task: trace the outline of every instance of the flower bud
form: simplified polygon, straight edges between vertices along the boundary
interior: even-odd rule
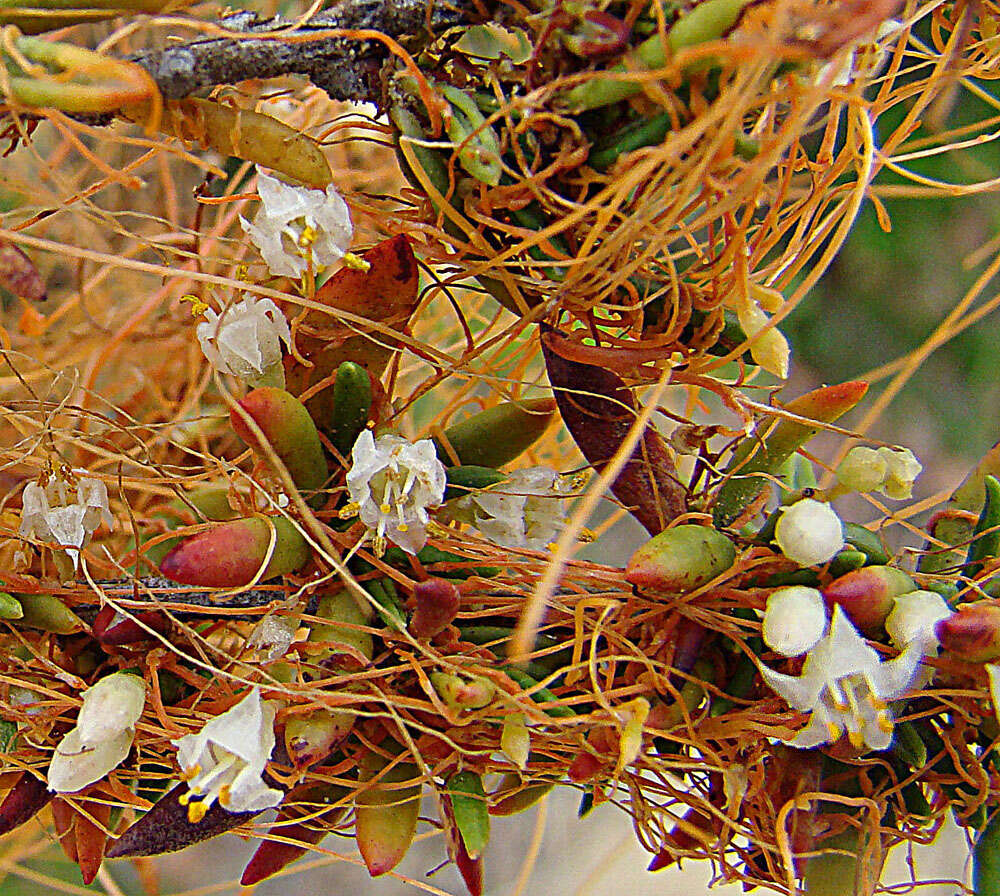
[[[307,715],[292,716],[286,721],[284,737],[287,754],[292,764],[297,770],[301,770],[326,758],[332,750],[349,735],[357,718],[356,714],[347,710],[329,710],[321,709]]]
[[[834,606],[840,605],[856,628],[868,635],[872,635],[879,631],[892,610],[896,596],[913,591],[915,587],[912,579],[905,573],[893,567],[883,566],[869,566],[848,573],[834,580],[822,590],[824,599],[831,612]]]
[[[952,615],[938,622],[934,630],[941,647],[962,659],[971,662],[986,662],[1000,659],[1000,606],[985,603],[962,607]]]
[[[800,500],[783,511],[775,528],[775,542],[785,556],[803,566],[812,566],[829,561],[844,545],[843,527],[841,521],[830,505],[809,498]]]
[[[878,449],[885,459],[887,464],[887,474],[881,489],[882,493],[887,497],[894,500],[903,500],[911,497],[914,481],[921,471],[923,467],[909,449],[884,447]]]
[[[414,587],[414,596],[416,607],[408,627],[411,634],[418,639],[431,638],[441,632],[452,622],[461,606],[461,595],[457,585],[440,578],[431,578],[424,581],[416,583]]]
[[[473,710],[485,707],[492,701],[495,693],[495,685],[488,679],[481,676],[475,676],[469,681],[455,674],[439,672],[432,672],[429,677],[436,692],[452,710]]]
[[[851,449],[838,466],[836,473],[838,482],[847,489],[861,493],[876,491],[883,483],[887,473],[887,461],[876,449],[863,446],[856,446]]]
[[[804,586],[791,586],[775,590],[768,598],[763,621],[763,639],[772,650],[786,657],[798,656],[807,652],[821,640],[827,628],[827,613],[822,594],[816,589]]]
[[[940,645],[935,630],[938,623],[951,617],[954,612],[940,595],[935,592],[922,590],[915,590],[896,597],[892,611],[884,624],[892,641],[898,648],[903,649],[915,641],[921,645],[924,653],[936,655]]]
[[[730,539],[717,530],[704,526],[685,524],[667,529],[652,538],[634,553],[625,571],[625,578],[630,584],[659,591],[678,593],[695,590],[720,575],[732,566],[736,557],[736,550]]]

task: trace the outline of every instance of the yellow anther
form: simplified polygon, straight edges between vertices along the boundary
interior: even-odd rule
[[[309,248],[315,242],[317,234],[314,228],[307,224],[303,229],[298,239],[298,244],[300,248]]]
[[[342,261],[345,267],[366,272],[370,269],[371,265],[370,263],[354,253],[348,252],[343,255]]]
[[[408,531],[409,527],[407,523],[399,523],[396,528],[399,532],[404,533]]]
[[[211,307],[194,294],[187,294],[181,297],[180,302],[191,302],[191,313],[193,317],[200,317]]]
[[[843,730],[835,723],[831,721],[826,723],[831,742],[836,741],[840,736]]]
[[[381,557],[385,552],[387,544],[385,537],[380,534],[376,534],[373,540],[373,552],[376,557]]]
[[[345,520],[357,516],[360,509],[360,504],[356,502],[351,502],[339,510],[338,516],[341,520]]]
[[[238,281],[248,282],[250,281],[249,270],[248,266],[245,264],[239,264],[236,268],[234,276]]]
[[[209,805],[203,801],[197,801],[188,803],[188,819],[190,824],[197,824],[204,818],[208,811]]]
[[[391,505],[387,503],[382,503],[379,509],[382,514],[389,514],[392,509]]]
[[[578,536],[578,540],[583,543],[591,543],[595,541],[597,536],[590,528],[582,528]]]

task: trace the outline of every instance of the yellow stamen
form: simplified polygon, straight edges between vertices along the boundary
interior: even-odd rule
[[[199,317],[209,310],[210,306],[195,295],[191,294],[186,294],[180,298],[181,302],[191,302],[191,314],[195,317]]]
[[[188,803],[188,819],[190,824],[197,824],[204,818],[208,811],[209,807],[208,803],[201,801]]]
[[[344,266],[350,268],[367,272],[371,266],[370,262],[351,252],[346,252],[342,259]]]
[[[838,740],[843,730],[835,723],[831,721],[826,723],[831,742]]]
[[[231,789],[229,784],[220,786],[218,794],[218,803],[224,808],[228,808],[231,800]]]
[[[854,730],[850,730],[847,732],[850,743],[857,749],[861,749],[864,745],[864,739],[860,731]]]
[[[308,248],[315,242],[317,234],[314,228],[307,224],[303,229],[298,239],[298,244],[300,248]]]
[[[339,510],[338,517],[343,520],[348,519],[357,515],[360,509],[360,504],[356,502],[351,502]]]

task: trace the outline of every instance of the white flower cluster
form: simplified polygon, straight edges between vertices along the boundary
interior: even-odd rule
[[[19,530],[21,536],[57,545],[69,556],[75,569],[78,564],[80,551],[89,541],[92,534],[103,521],[109,527],[113,527],[114,519],[110,511],[107,489],[102,481],[85,477],[78,479],[72,492],[70,484],[63,477],[53,477],[44,487],[34,482],[28,484],[23,491],[21,520]]]
[[[794,586],[778,589],[769,596],[763,622],[763,640],[773,651],[789,658],[807,654],[800,676],[785,675],[762,665],[763,680],[794,709],[810,713],[809,722],[789,743],[798,748],[809,748],[836,741],[845,733],[855,749],[884,750],[891,744],[894,722],[888,704],[912,688],[924,687],[933,671],[921,664],[924,656],[935,655],[940,645],[934,635],[934,624],[952,613],[940,595],[920,590],[897,597],[885,627],[901,653],[893,660],[883,661],[857,630],[840,605],[835,606],[830,624],[822,594],[814,588]]]
[[[300,278],[311,264],[313,271],[340,261],[346,254],[353,235],[349,207],[331,184],[324,190],[294,187],[266,174],[258,168],[257,186],[261,201],[261,208],[253,223],[240,219],[243,229],[260,252],[272,275]]]
[[[432,440],[426,439],[413,443],[397,435],[387,434],[375,439],[370,430],[363,430],[352,449],[352,466],[345,479],[351,504],[345,510],[349,513],[356,512],[364,524],[374,532],[374,548],[377,555],[383,551],[387,539],[409,553],[416,554],[426,543],[426,528],[429,521],[429,512],[442,504],[446,483],[445,467],[438,458]]]

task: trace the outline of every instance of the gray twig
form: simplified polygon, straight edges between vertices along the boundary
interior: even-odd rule
[[[277,17],[262,20],[256,13],[243,11],[222,18],[217,24],[229,32],[238,32],[249,37],[198,39],[161,50],[139,53],[130,58],[148,71],[166,99],[178,99],[211,87],[256,78],[266,78],[292,74],[304,75],[335,99],[382,103],[378,72],[390,53],[384,42],[374,40],[360,41],[322,35],[310,40],[308,35],[332,29],[369,30],[380,32],[408,46],[425,45],[447,29],[471,20],[471,10],[463,4],[430,0],[341,0],[315,16],[303,25]],[[280,33],[281,37],[257,38],[248,35],[267,35]]]

